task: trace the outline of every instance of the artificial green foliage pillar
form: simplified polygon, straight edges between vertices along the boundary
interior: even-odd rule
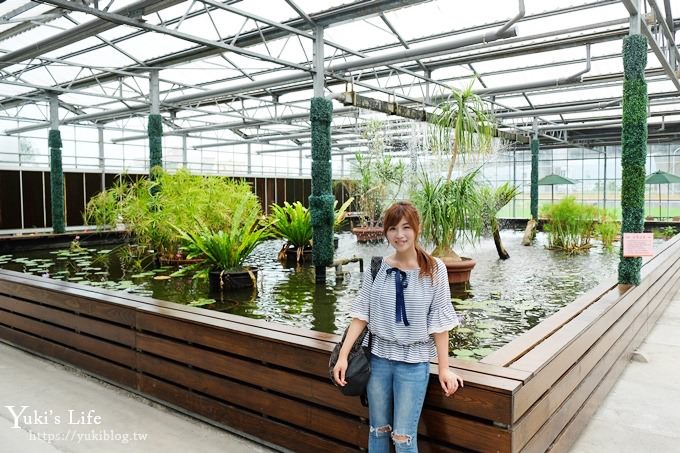
[[[311,109],[310,114],[312,138],[312,193],[309,199],[310,212],[313,231],[313,262],[316,268],[316,282],[325,282],[325,268],[333,263],[333,254],[334,198],[332,192],[331,149],[331,134],[332,102],[321,97],[314,97],[311,101]]]
[[[624,82],[623,93],[622,138],[622,191],[621,195],[622,217],[622,234],[630,232],[637,233],[642,232],[644,227],[644,202],[646,150],[648,133],[647,124],[647,87],[644,77],[644,71],[647,61],[647,42],[645,37],[641,35],[631,35],[624,38],[623,43]],[[618,271],[620,284],[638,285],[640,281],[641,258],[623,258],[623,247],[621,247],[621,256]]]
[[[48,145],[50,153],[50,173],[51,195],[51,207],[52,227],[54,233],[63,233],[65,230],[65,211],[64,188],[64,177],[62,165],[62,143],[59,130],[49,130],[48,139]]]
[[[531,218],[538,221],[538,167],[539,139],[531,139],[531,172],[530,195],[530,202]]]
[[[149,167],[150,175],[153,179],[154,175],[154,171],[156,167],[162,167],[162,123],[160,114],[150,114],[148,120],[149,151],[150,155],[149,157],[150,163]]]

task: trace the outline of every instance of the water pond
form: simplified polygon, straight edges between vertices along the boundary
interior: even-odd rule
[[[175,268],[154,266],[150,260],[142,260],[140,264],[149,263],[146,267],[122,265],[120,255],[116,250],[87,248],[34,252],[0,256],[0,267],[57,279],[135,293],[173,302],[197,305],[224,312],[309,328],[319,331],[340,333],[347,324],[351,301],[360,288],[362,276],[357,263],[347,264],[339,275],[332,269],[328,270],[326,285],[315,285],[313,268],[309,266],[293,267],[283,265],[275,259],[282,241],[272,240],[259,245],[247,263],[259,267],[258,289],[220,295],[209,294],[207,282],[184,277],[169,277]],[[618,245],[608,250],[597,244],[585,254],[572,256],[544,249],[546,237],[539,232],[535,246],[521,246],[522,232],[504,230],[501,236],[511,258],[503,262],[498,259],[492,240],[484,240],[478,245],[463,250],[463,255],[473,257],[477,262],[468,289],[459,288],[453,295],[453,303],[463,323],[452,332],[451,351],[459,358],[479,359],[526,331],[610,275],[615,274],[618,263]],[[359,245],[350,233],[341,233],[335,258],[363,257],[367,272],[371,256],[389,254],[391,249],[385,244]]]

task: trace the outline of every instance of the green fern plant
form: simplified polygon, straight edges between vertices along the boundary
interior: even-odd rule
[[[272,204],[270,208],[271,212],[269,219],[269,223],[271,231],[274,237],[285,239],[285,242],[278,255],[278,259],[284,259],[286,250],[290,248],[296,248],[297,252],[297,262],[303,257],[304,248],[311,246],[313,235],[310,211],[298,201],[292,204],[285,202],[283,206]]]
[[[228,229],[214,231],[198,220],[197,227],[194,231],[185,231],[175,227],[184,242],[183,248],[187,251],[188,259],[203,258],[203,262],[188,266],[193,270],[202,269],[206,270],[210,269],[224,271],[244,271],[243,262],[260,242],[270,237],[270,233],[261,220],[258,210],[249,209],[244,204],[233,211],[233,219]]]
[[[286,240],[278,255],[278,259],[284,259],[286,251],[291,248],[295,248],[297,252],[297,259],[298,263],[302,259],[304,248],[312,245],[313,234],[310,211],[298,201],[291,204],[285,201],[283,206],[273,204],[269,207],[271,212],[268,219],[268,224],[273,237]],[[338,230],[344,221],[346,216],[346,211],[354,199],[350,197],[335,213],[334,229]],[[334,205],[337,206],[337,199]]]

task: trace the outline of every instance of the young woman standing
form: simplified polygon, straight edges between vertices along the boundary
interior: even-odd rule
[[[448,367],[448,333],[458,322],[452,304],[445,265],[438,259],[428,255],[419,244],[420,219],[417,209],[409,202],[398,202],[389,207],[384,214],[384,233],[395,253],[384,258],[374,280],[369,273],[365,276],[361,290],[352,305],[350,326],[334,370],[334,378],[340,386],[346,385],[345,374],[349,349],[367,324],[373,338],[371,356],[371,375],[367,389],[370,421],[369,453],[389,453],[391,438],[397,453],[417,452],[417,429],[430,375],[429,362],[436,354],[439,364],[439,381],[446,396],[451,396],[464,381]]]

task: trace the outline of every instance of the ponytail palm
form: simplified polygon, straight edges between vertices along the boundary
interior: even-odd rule
[[[495,134],[495,122],[493,114],[479,96],[472,91],[473,81],[464,90],[454,89],[448,99],[437,106],[431,120],[431,134],[433,149],[438,150],[449,150],[450,158],[447,179],[451,180],[454,167],[458,156],[465,158],[468,154],[475,153],[485,154],[491,151],[492,139]]]
[[[432,179],[426,174],[420,175],[420,189],[413,194],[413,200],[422,217],[422,236],[434,245],[433,255],[443,258],[448,258],[454,261],[461,261],[460,257],[452,248],[457,243],[472,243],[479,238],[483,230],[483,225],[480,206],[477,194],[477,185],[475,178],[480,170],[476,170],[455,180]]]
[[[500,258],[505,259],[509,258],[509,255],[502,243],[500,235],[500,228],[498,224],[497,216],[498,212],[512,200],[519,192],[518,187],[506,182],[500,186],[494,189],[489,186],[482,186],[479,190],[479,197],[482,215],[482,220],[486,230],[490,231],[493,236],[495,245]]]

